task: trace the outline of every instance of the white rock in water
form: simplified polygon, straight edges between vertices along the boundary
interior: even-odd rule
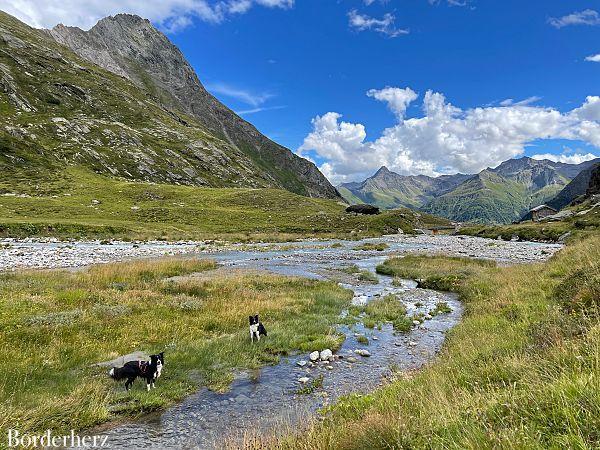
[[[380,339],[376,336],[372,336],[372,340],[375,340],[376,341]]]
[[[355,352],[357,354],[364,357],[368,357],[372,355],[370,353],[368,350],[364,349],[356,349]]]
[[[302,377],[298,379],[298,383],[299,382],[303,384],[307,383],[310,379],[307,377]]]
[[[310,352],[309,358],[313,363],[319,359],[319,351],[315,351],[311,353]]]
[[[348,357],[346,360],[351,363],[353,363],[357,362],[357,359],[353,357]]]
[[[408,346],[413,347],[417,345],[417,343],[413,341],[410,341],[408,344]]]
[[[424,317],[426,321],[427,320],[431,320],[433,317],[429,314]]]
[[[321,361],[329,361],[331,357],[332,359],[333,354],[331,350],[330,349],[326,349],[320,352],[320,357]]]
[[[421,322],[417,320],[415,320],[412,322],[414,323],[412,324],[417,326],[421,324]]]
[[[307,362],[303,360],[299,361],[298,360],[297,364],[299,367],[303,367],[307,365]]]

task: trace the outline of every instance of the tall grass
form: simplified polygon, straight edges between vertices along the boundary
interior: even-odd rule
[[[124,415],[138,414],[163,407],[204,385],[219,390],[226,390],[236,369],[255,368],[277,361],[280,356],[295,350],[309,350],[338,347],[342,341],[334,326],[341,310],[350,302],[351,293],[334,284],[267,274],[216,271],[212,277],[185,276],[215,268],[214,262],[192,259],[166,259],[155,261],[142,261],[96,266],[79,272],[53,271],[0,274],[0,389],[0,430],[18,427],[23,433],[50,430],[59,432],[83,428]],[[140,350],[150,353],[166,350],[166,367],[156,389],[148,393],[140,386],[127,393],[107,376],[107,369],[94,366],[98,362],[110,360],[127,353]],[[258,344],[250,345],[247,325],[248,315],[260,313],[269,330],[269,336]]]
[[[328,409],[324,420],[301,434],[259,441],[262,446],[302,449],[337,448],[470,448],[599,448],[600,442],[600,236],[595,236],[567,247],[546,263],[499,268],[481,262],[440,257],[417,257],[394,259],[385,264],[386,272],[401,276],[409,275],[443,285],[459,293],[466,306],[466,317],[449,335],[445,346],[436,362],[412,376],[394,382],[369,395],[346,397]]]

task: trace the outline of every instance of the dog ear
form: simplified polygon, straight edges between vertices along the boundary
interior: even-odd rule
[[[249,322],[251,325],[253,321],[253,317],[251,316],[249,316]]]
[[[257,314],[256,313],[255,318],[256,322],[259,322],[259,315]]]

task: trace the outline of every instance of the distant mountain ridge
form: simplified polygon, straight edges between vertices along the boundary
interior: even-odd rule
[[[525,157],[516,159],[507,160],[495,168],[488,168],[475,175],[446,175],[435,178],[424,176],[403,176],[390,171],[383,166],[375,175],[360,183],[344,183],[337,188],[347,201],[372,203],[383,208],[393,208],[399,206],[405,206],[421,210],[457,221],[468,221],[486,223],[507,223],[519,219],[530,208],[551,200],[562,190],[581,172],[594,165],[599,159],[578,164],[568,164]]]

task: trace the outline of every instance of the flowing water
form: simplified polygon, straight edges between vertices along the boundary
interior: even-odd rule
[[[380,329],[367,329],[361,324],[352,327],[340,326],[347,338],[337,354],[342,357],[332,362],[301,367],[296,363],[308,360],[308,354],[299,354],[282,359],[278,364],[255,371],[238,373],[228,392],[222,394],[203,389],[163,412],[152,414],[133,422],[91,430],[95,434],[108,434],[111,448],[219,448],[224,438],[241,439],[245,434],[281,432],[287,426],[297,429],[314,417],[317,410],[345,394],[371,391],[396,372],[414,370],[431,360],[440,349],[446,333],[461,319],[462,307],[455,295],[417,288],[415,281],[405,280],[398,287],[390,277],[378,276],[378,282],[371,284],[362,283],[340,271],[341,266],[353,264],[372,272],[390,253],[414,250],[405,242],[389,240],[390,248],[384,252],[355,251],[356,242],[339,242],[337,247],[332,247],[333,241],[326,243],[305,242],[272,250],[268,247],[246,251],[232,251],[217,253],[211,256],[226,268],[258,270],[266,270],[286,275],[335,280],[355,292],[353,302],[361,304],[390,293],[397,294],[405,304],[409,315],[420,312],[427,313],[440,301],[447,302],[453,311],[437,315],[404,334],[395,334],[390,324]],[[310,394],[299,394],[299,377],[308,377],[312,380],[323,375],[323,387]],[[371,357],[362,357],[354,353],[355,349],[368,349]],[[356,341],[359,335],[368,336],[370,343],[365,345]]]

